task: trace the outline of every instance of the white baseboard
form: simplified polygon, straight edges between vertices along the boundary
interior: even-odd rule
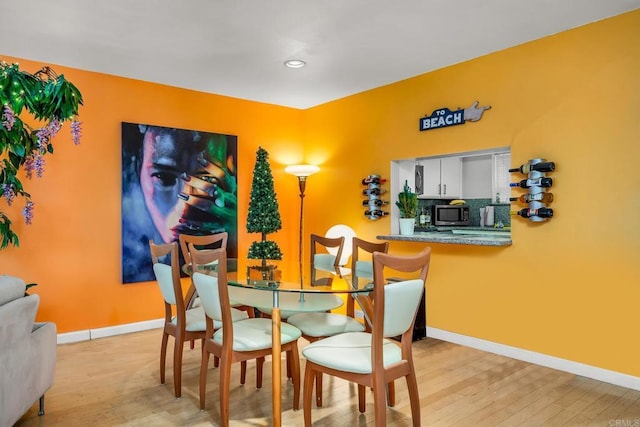
[[[80,331],[77,331],[65,333],[57,334],[57,344],[64,344],[83,341],[90,340],[91,338],[90,330],[84,330]]]
[[[505,345],[463,335],[431,327],[427,327],[427,337],[434,338],[453,343],[505,356],[535,364],[605,382],[624,387],[640,391],[640,377],[637,377],[560,358],[544,354]]]
[[[57,344],[63,344],[89,340],[128,333],[141,331],[163,327],[164,319],[156,319],[152,320],[114,326],[85,330],[59,334],[57,336]]]

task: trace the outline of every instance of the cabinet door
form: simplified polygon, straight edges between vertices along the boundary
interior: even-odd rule
[[[420,163],[424,166],[423,175],[424,179],[423,190],[423,194],[420,198],[440,198],[441,188],[441,180],[440,178],[441,174],[440,159],[423,159]]]
[[[440,198],[460,198],[461,192],[461,157],[446,157],[441,159],[441,191]]]
[[[461,198],[466,199],[475,199],[480,198],[489,199],[493,199],[496,193],[492,192],[492,187],[491,183],[493,178],[492,165],[492,156],[488,154],[486,155],[479,155],[464,157],[461,158]]]

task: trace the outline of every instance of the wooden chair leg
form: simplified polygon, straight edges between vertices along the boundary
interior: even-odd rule
[[[395,385],[394,381],[392,381],[387,384],[387,398],[388,406],[390,407],[394,407],[396,402],[395,395]]]
[[[420,417],[420,404],[418,390],[417,381],[416,377],[415,372],[411,372],[406,377],[407,384],[409,395],[412,416],[413,426],[415,427],[419,427],[421,422]]]
[[[314,385],[314,379],[316,378],[316,374],[310,366],[309,362],[307,362],[305,369],[303,392],[303,409],[304,427],[311,427],[311,403],[312,393]]]
[[[230,358],[223,358],[221,361],[220,377],[219,381],[220,381],[219,391],[220,395],[220,403],[221,425],[224,427],[228,427],[229,423],[229,394],[231,370],[231,362]]]
[[[300,399],[300,361],[295,355],[299,354],[297,347],[297,342],[293,341],[292,344],[292,350],[288,352],[287,357],[289,359],[291,359],[292,379],[293,384],[294,388],[293,408],[296,412],[300,407],[299,403]]]
[[[386,427],[386,385],[382,377],[378,379],[374,379],[373,391],[374,407],[375,427]]]
[[[359,411],[360,413],[364,413],[366,408],[366,390],[365,386],[359,385],[357,386],[358,390],[358,403]]]
[[[194,349],[195,347],[195,340],[191,339],[193,340],[190,340],[190,349]]]
[[[247,363],[246,361],[242,361],[241,364],[241,369],[240,382],[243,386],[245,384],[246,378],[246,369]]]
[[[217,367],[215,368],[219,367],[219,358],[216,356],[214,356],[214,367]]]
[[[206,385],[207,379],[207,370],[209,358],[209,352],[203,348],[201,363],[200,375],[199,382],[199,391],[200,409],[205,410]]]
[[[321,372],[317,372],[316,375],[315,381],[316,399],[316,406],[320,408],[323,404],[322,399],[322,387],[323,375]]]
[[[160,362],[160,380],[161,384],[165,384],[165,377],[166,359],[166,355],[168,343],[168,334],[164,333],[163,333],[161,345]]]
[[[173,365],[174,387],[175,397],[180,399],[181,395],[181,383],[182,363],[182,359],[184,340],[180,337],[176,337],[174,345],[174,358]]]
[[[265,360],[264,356],[256,359],[256,388],[258,389],[262,388],[263,371],[263,367]]]

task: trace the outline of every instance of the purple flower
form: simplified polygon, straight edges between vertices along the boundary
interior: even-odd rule
[[[25,173],[27,178],[31,180],[32,176],[34,169],[34,160],[33,155],[30,155],[25,158],[24,167]]]
[[[3,195],[8,205],[11,206],[12,203],[16,196],[13,185],[4,183],[3,182],[2,187]]]
[[[62,124],[58,118],[54,118],[47,126],[50,139],[54,138],[60,130],[62,126]]]
[[[45,162],[43,156],[35,149],[26,159],[24,164],[24,168],[27,178],[31,179],[35,170],[37,177],[41,178],[44,171]]]
[[[81,135],[81,133],[82,129],[81,128],[82,122],[75,120],[71,123],[71,130],[74,144],[79,146]]]
[[[4,112],[2,116],[3,118],[2,125],[5,126],[8,131],[12,131],[11,130],[15,122],[15,116],[13,111],[9,105],[5,103],[3,111],[5,111]]]
[[[26,204],[22,212],[26,224],[29,225],[32,223],[33,215],[34,204],[33,202],[29,200]]]
[[[50,135],[50,131],[48,127],[43,127],[38,130],[36,134],[38,143],[38,148],[42,150],[45,150],[49,141]]]
[[[34,167],[38,178],[42,177],[42,175],[44,171],[45,161],[43,156],[38,153],[35,157],[34,162]]]

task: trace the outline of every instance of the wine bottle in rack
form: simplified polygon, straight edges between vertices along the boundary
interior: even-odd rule
[[[514,187],[529,188],[533,186],[546,187],[551,187],[553,182],[551,178],[545,177],[540,178],[532,179],[525,179],[515,183],[509,183],[510,187]]]
[[[547,192],[535,194],[524,194],[517,197],[510,197],[509,201],[513,202],[517,201],[523,203],[529,203],[535,201],[543,203],[550,203],[554,200],[553,193]]]
[[[371,217],[380,218],[384,216],[389,215],[389,213],[381,210],[366,210],[364,213],[365,216]]]
[[[519,172],[524,174],[528,174],[532,171],[547,172],[551,172],[555,170],[555,162],[539,162],[541,163],[532,164],[526,163],[516,168],[510,168],[508,172]]]
[[[517,215],[525,218],[529,218],[535,216],[542,218],[551,218],[553,215],[553,209],[544,207],[536,209],[527,208],[521,209],[517,211],[511,211],[510,214],[513,215]]]
[[[369,176],[366,178],[362,179],[362,183],[363,185],[376,184],[384,184],[386,181],[386,179],[381,178],[378,176],[372,175],[374,176]]]
[[[378,199],[366,199],[368,200],[363,200],[362,203],[363,206],[383,206],[389,204],[389,201],[386,201]]]
[[[363,195],[378,195],[386,193],[387,190],[386,189],[374,188],[370,188],[368,189],[364,189],[362,192]]]

